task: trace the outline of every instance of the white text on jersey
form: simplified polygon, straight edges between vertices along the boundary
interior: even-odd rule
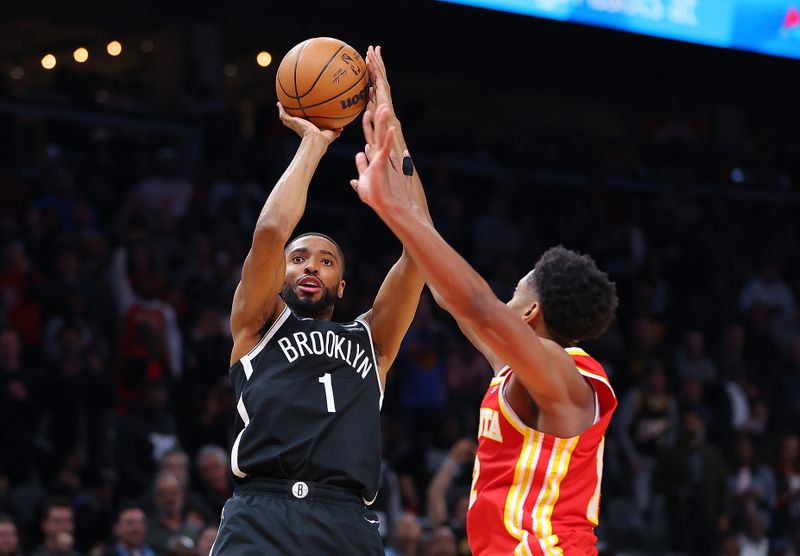
[[[372,369],[372,363],[367,356],[367,351],[361,348],[358,344],[354,344],[350,339],[338,336],[335,332],[329,330],[324,334],[320,331],[313,331],[308,334],[304,332],[297,332],[291,335],[279,338],[277,342],[290,363],[305,355],[325,355],[330,358],[341,359],[350,365],[364,379]]]
[[[483,436],[494,440],[498,442],[503,442],[502,434],[499,422],[499,416],[498,412],[490,408],[480,408],[479,438]]]

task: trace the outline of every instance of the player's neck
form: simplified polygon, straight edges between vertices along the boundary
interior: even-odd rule
[[[317,320],[332,320],[332,316],[334,311],[334,306],[330,306],[319,311],[311,311],[301,306],[295,306],[289,305],[289,307],[294,314],[303,318],[311,318]]]
[[[532,328],[539,338],[544,339],[550,340],[558,343],[557,341],[548,330],[545,324],[539,319],[531,326]]]

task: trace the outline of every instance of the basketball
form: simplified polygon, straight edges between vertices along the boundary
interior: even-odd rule
[[[321,129],[336,129],[344,126],[356,118],[366,104],[369,82],[364,59],[355,49],[338,39],[327,37],[315,37],[297,44],[284,56],[278,68],[276,79],[277,97],[288,114],[306,119]]]

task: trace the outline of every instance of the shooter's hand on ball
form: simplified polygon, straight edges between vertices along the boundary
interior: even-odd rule
[[[305,119],[298,117],[290,116],[284,109],[279,101],[277,104],[279,112],[279,116],[283,124],[294,131],[302,138],[309,135],[319,135],[329,144],[339,137],[343,128],[332,130],[320,130],[316,125]]]

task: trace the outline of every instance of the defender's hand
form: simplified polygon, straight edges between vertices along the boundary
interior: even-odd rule
[[[378,212],[395,209],[410,210],[415,204],[409,177],[398,170],[400,164],[391,154],[393,138],[396,131],[394,127],[388,127],[389,108],[382,104],[375,115],[370,111],[366,111],[362,119],[363,129],[369,150],[369,157],[363,152],[356,154],[356,164],[359,174],[358,179],[350,182],[362,201]]]
[[[366,60],[366,66],[370,76],[371,85],[366,110],[370,110],[375,115],[378,107],[383,104],[387,106],[389,110],[389,122],[391,126],[397,119],[392,101],[391,91],[387,76],[385,65],[382,58],[381,46],[374,47],[369,45]]]

